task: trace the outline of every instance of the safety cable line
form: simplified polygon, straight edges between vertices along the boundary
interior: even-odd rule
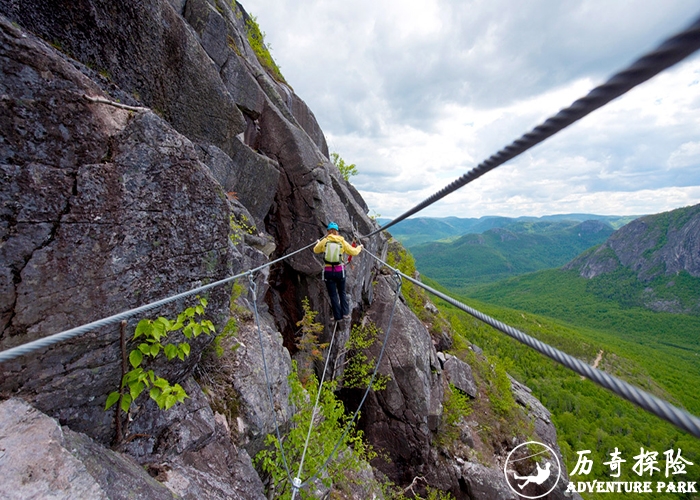
[[[328,366],[328,363],[330,359],[338,323],[336,320],[333,330],[325,362],[324,367],[312,413],[308,431],[301,458],[297,475],[293,480],[291,500],[295,500],[296,492],[301,484],[300,478],[302,474],[304,462],[314,421],[316,414]]]
[[[123,320],[140,313],[145,312],[163,305],[210,289],[227,283],[251,273],[256,272],[288,258],[315,245],[315,242],[304,247],[265,264],[245,272],[172,296],[129,310],[77,327],[20,345],[0,352],[0,363],[19,357],[81,335],[88,332]]]
[[[641,57],[630,66],[614,75],[605,83],[593,89],[584,97],[577,100],[570,106],[562,110],[490,157],[474,168],[411,209],[363,238],[368,238],[390,227],[424,209],[490,171],[519,155],[628,91],[689,56],[700,48],[700,17],[685,30],[668,39],[654,50]]]
[[[400,295],[402,282],[400,274],[397,271],[394,276],[396,280],[396,289],[394,301],[390,315],[384,340],[371,378],[368,386],[358,406],[351,419],[347,423],[343,433],[337,442],[330,454],[326,460],[316,473],[305,481],[298,484],[298,489],[311,483],[324,472],[330,462],[347,435],[351,427],[357,418],[364,403],[373,385],[382,359],[387,345],[396,308]]]
[[[270,379],[266,359],[264,346],[257,305],[257,286],[254,280],[252,273],[249,273],[250,292],[252,296],[255,321],[260,345],[267,391],[270,407],[273,417],[277,439],[282,457],[283,465],[289,481],[294,484],[287,462],[284,450],[276,414],[273,395],[272,394]]]
[[[693,415],[624,381],[595,368],[512,327],[492,318],[485,314],[462,303],[395,269],[370,252],[366,252],[384,265],[412,283],[424,289],[463,311],[559,363],[649,412],[688,432],[700,439],[700,418]]]

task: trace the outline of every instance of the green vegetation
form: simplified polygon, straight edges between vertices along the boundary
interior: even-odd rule
[[[363,442],[361,431],[355,429],[355,423],[350,425],[350,431],[344,435],[344,431],[351,417],[345,414],[343,403],[335,397],[336,381],[325,382],[321,392],[318,409],[306,454],[302,475],[304,479],[319,472],[319,478],[326,487],[341,491],[353,483],[360,484],[364,480],[359,473],[366,467],[368,461],[376,457],[374,450]],[[314,374],[310,375],[307,384],[303,385],[299,379],[296,362],[293,362],[293,369],[288,379],[290,387],[290,403],[295,409],[290,430],[283,438],[284,455],[290,471],[296,475],[301,458],[318,391],[318,382]],[[284,466],[280,444],[275,435],[269,434],[266,439],[267,448],[258,453],[255,459],[256,463],[271,479],[275,493],[275,498],[291,498],[291,489]],[[327,474],[321,474],[322,468],[337,443],[341,443],[325,470]],[[299,492],[301,498],[315,498],[303,489]]]
[[[594,230],[586,229],[590,223],[581,224],[574,221],[565,222],[523,222],[511,223],[507,229],[499,228],[489,230],[481,234],[467,234],[453,241],[447,242],[432,242],[415,246],[410,249],[421,271],[444,285],[453,289],[459,289],[470,284],[490,282],[543,269],[562,266],[590,247],[604,242],[613,232],[611,226],[596,226]]]
[[[450,383],[444,395],[443,404],[443,412],[439,428],[436,434],[435,441],[440,446],[446,446],[456,441],[460,436],[460,429],[458,426],[462,419],[472,413],[472,409],[469,397]]]
[[[558,270],[548,270],[519,277],[497,284],[474,287],[470,293],[473,298],[488,302],[554,318],[575,329],[582,339],[621,349],[618,356],[637,362],[652,379],[665,388],[678,401],[695,414],[700,414],[700,392],[686,390],[690,386],[700,387],[700,316],[654,312],[636,307],[627,307],[611,300],[603,299],[595,280],[590,281],[580,277],[576,273]],[[622,291],[630,284],[623,282]],[[565,349],[569,354],[578,355]]]
[[[592,364],[601,352],[600,368],[695,414],[700,413],[700,396],[695,388],[700,387],[699,353],[700,317],[657,313],[639,309],[626,309],[586,291],[587,282],[573,273],[551,270],[518,277],[499,284],[472,288],[472,293],[490,304],[468,299],[459,300],[569,354]],[[627,481],[644,480],[631,470],[640,449],[658,452],[660,472],[655,479],[663,482],[664,452],[681,449],[682,456],[694,464],[700,464],[700,441],[554,362],[540,354],[447,304],[437,301],[440,308],[452,321],[457,346],[467,341],[479,346],[511,375],[532,389],[533,394],[551,411],[567,470],[574,471],[579,451],[591,450],[590,458],[594,460],[592,472],[587,477],[572,477],[571,480]],[[616,447],[627,462],[620,478],[611,478],[607,462]],[[689,467],[685,476],[675,476],[674,481],[700,481],[700,466]],[[689,495],[654,493],[646,497],[663,499],[693,498]],[[583,493],[586,499],[608,498],[601,494]],[[505,309],[505,303],[517,309]]]
[[[146,371],[141,365],[145,357],[157,358],[162,351],[169,361],[177,357],[181,360],[190,355],[190,344],[186,342],[164,344],[170,333],[182,330],[182,334],[188,339],[198,336],[203,333],[210,334],[216,332],[212,322],[208,320],[197,321],[196,317],[202,316],[207,305],[207,299],[198,297],[198,304],[188,308],[178,315],[177,320],[170,320],[162,316],[155,320],[143,319],[137,324],[133,340],[142,339],[136,348],[130,351],[128,358],[133,369],[123,375],[119,391],[110,393],[106,402],[105,410],[119,402],[119,409],[127,413],[138,396],[146,389],[150,387],[149,395],[158,405],[161,410],[166,410],[188,397],[183,388],[178,384],[171,385],[166,379],[155,375],[153,370]]]
[[[229,227],[231,231],[229,238],[232,243],[236,245],[242,241],[246,233],[251,235],[256,233],[257,229],[254,223],[252,223],[244,213],[237,217],[233,214],[229,214]]]
[[[333,163],[339,170],[344,179],[349,182],[350,177],[359,174],[355,164],[346,164],[343,158],[341,158],[339,154],[334,151],[331,155],[331,159]]]
[[[311,310],[308,297],[304,297],[302,301],[303,315],[302,319],[295,324],[301,329],[301,335],[297,345],[299,352],[297,356],[298,362],[298,375],[303,385],[307,385],[314,372],[314,361],[323,359],[322,353],[321,349],[326,348],[328,344],[319,344],[318,337],[323,331],[324,326],[314,320],[319,312]]]
[[[343,386],[349,388],[359,388],[364,389],[369,386],[376,366],[375,360],[370,360],[365,352],[377,342],[379,336],[382,332],[372,321],[353,324],[349,338],[345,346],[347,360],[344,371],[343,378]],[[391,378],[387,375],[377,374],[371,388],[373,390],[378,391],[386,389],[387,384]]]
[[[613,229],[617,229],[638,217],[634,216],[601,216],[589,214],[570,214],[540,217],[522,217],[514,218],[491,216],[485,216],[480,218],[438,217],[412,217],[397,224],[390,229],[391,234],[411,250],[418,245],[437,241],[444,242],[451,242],[467,234],[480,234],[492,229],[499,228],[506,229],[513,232],[526,232],[544,234],[548,225],[556,226],[562,224],[574,226],[586,221],[599,221]],[[391,219],[379,219],[380,224],[386,224]]]
[[[257,58],[260,63],[272,76],[276,81],[283,83],[287,83],[282,75],[280,69],[271,56],[270,45],[265,42],[265,33],[261,31],[255,16],[251,16],[246,22],[246,28],[248,41]]]

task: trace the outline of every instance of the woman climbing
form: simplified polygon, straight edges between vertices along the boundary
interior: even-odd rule
[[[345,317],[349,317],[350,312],[345,290],[345,268],[342,255],[345,253],[352,256],[358,255],[363,249],[362,245],[354,247],[347,242],[339,233],[339,226],[334,222],[329,222],[327,229],[327,234],[323,239],[319,240],[313,249],[314,253],[324,253],[324,279],[331,302],[334,317],[335,321],[340,321]]]

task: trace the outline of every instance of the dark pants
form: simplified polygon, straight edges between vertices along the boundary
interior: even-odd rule
[[[331,302],[334,319],[337,321],[341,320],[344,316],[349,314],[349,307],[345,291],[345,275],[342,269],[338,271],[324,271],[324,278]]]

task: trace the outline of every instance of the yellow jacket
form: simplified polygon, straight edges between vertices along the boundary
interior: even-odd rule
[[[344,253],[354,256],[359,254],[362,250],[362,245],[358,245],[357,247],[353,247],[340,235],[329,234],[322,239],[315,245],[313,249],[314,253],[324,253],[327,241],[331,241],[335,242],[340,243],[342,247],[341,254]]]

